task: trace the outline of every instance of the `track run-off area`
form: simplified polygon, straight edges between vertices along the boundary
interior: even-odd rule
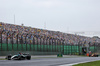
[[[55,56],[57,55],[50,55],[48,56],[32,56],[32,59],[30,60],[0,60],[0,66],[70,66],[74,64],[85,62],[93,61],[100,60],[100,57],[89,57],[75,56],[65,56],[61,58],[57,57]]]

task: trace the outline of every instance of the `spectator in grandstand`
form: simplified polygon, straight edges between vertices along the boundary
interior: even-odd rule
[[[50,37],[55,38],[61,40],[61,39],[65,40],[65,44],[78,44],[79,41],[84,44],[85,40],[87,44],[89,42],[93,43],[94,41],[95,40],[100,41],[100,39],[96,39],[88,37],[76,35],[64,33],[57,31],[52,31],[46,30],[35,28],[27,27],[22,25],[20,26],[21,25],[16,25],[12,24],[2,23],[0,21],[0,34],[3,29],[4,31],[4,33],[2,35],[2,39],[3,43],[6,42],[7,38],[6,40],[7,36],[7,32],[9,31],[8,35],[9,33],[8,38],[8,43],[11,43],[12,39],[12,37],[13,37],[14,43],[16,43],[18,38],[18,43],[27,43],[27,42],[31,44],[32,42],[33,37],[29,35],[31,35],[32,33],[33,36],[41,38],[41,37],[39,36],[44,36],[42,38],[48,38],[46,37],[52,38]],[[25,42],[25,37],[27,33],[28,34],[26,39],[28,40],[26,41]],[[12,36],[12,33],[14,33],[14,35]],[[21,40],[21,36],[23,34],[22,38]],[[18,33],[18,37],[17,39],[17,35]],[[1,40],[1,36],[0,38]],[[20,42],[21,41],[23,42]]]

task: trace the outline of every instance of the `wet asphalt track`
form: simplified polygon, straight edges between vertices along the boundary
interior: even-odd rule
[[[38,59],[24,60],[0,60],[0,66],[57,66],[65,64],[69,64],[74,63],[87,61],[92,60],[100,60],[100,57],[78,57],[74,58],[42,58]]]

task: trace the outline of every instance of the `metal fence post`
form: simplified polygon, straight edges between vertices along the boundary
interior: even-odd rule
[[[13,45],[13,36],[15,32],[13,32],[12,35],[12,52],[14,50]]]
[[[26,38],[28,34],[26,34],[25,38],[26,48],[26,52],[27,50],[27,42]]]
[[[89,43],[88,42],[89,46],[88,48],[90,52],[90,42]]]
[[[18,50],[18,35],[20,34],[17,34],[17,52]]]
[[[50,52],[50,38],[48,36],[48,45],[49,47],[48,48]]]
[[[47,36],[46,38],[46,42],[45,47],[47,52],[48,52],[48,48],[47,41]]]
[[[64,52],[63,40],[62,39],[60,40],[58,39],[59,42],[58,43],[60,47],[60,50],[58,51],[62,52],[62,49]],[[63,47],[62,48],[62,46],[63,46]]]
[[[37,52],[38,50],[38,36],[36,36],[37,40]]]
[[[37,42],[36,35],[34,35],[34,50],[36,51],[37,46]]]
[[[50,40],[50,50],[52,53],[52,38],[50,38],[49,42]]]
[[[1,41],[0,39],[1,48],[0,46],[2,52],[2,32],[0,32],[1,34],[0,33]]]
[[[42,43],[42,36],[40,36],[40,51],[42,51],[42,47],[41,49]]]
[[[62,52],[63,46],[62,48],[60,47],[64,45],[63,44],[61,41],[63,40],[58,39],[58,46],[59,44],[58,51],[61,52]]]
[[[8,50],[8,38],[9,30],[7,33],[6,41],[7,47],[7,52]]]
[[[13,50],[13,32],[12,34],[12,52]]]
[[[21,36],[21,41],[20,39],[22,51],[23,51],[23,33]]]
[[[65,41],[64,39],[62,45],[63,43],[63,56],[64,54],[64,41]]]
[[[71,56],[72,54],[72,43],[71,45]]]
[[[30,52],[32,50],[31,46],[32,42],[30,41]],[[30,39],[31,39],[32,36],[32,34],[30,34]]]
[[[59,47],[58,40],[57,38],[56,41],[56,47],[57,45],[56,50],[58,53],[58,47]],[[59,48],[59,49],[60,49],[61,48]]]
[[[33,52],[35,49],[35,45],[34,47],[35,44],[35,40],[33,35]]]
[[[56,37],[54,40],[55,50],[56,53]]]
[[[57,41],[57,37],[56,40],[56,53],[57,51],[57,46],[58,48]],[[60,49],[60,48],[59,47],[59,49]]]
[[[80,42],[78,42],[78,46],[79,56],[80,54]]]
[[[53,51],[53,37],[52,39],[52,53]]]
[[[4,31],[4,29],[1,33],[1,52],[2,50],[2,34]]]
[[[53,51],[55,51],[54,49],[55,41],[53,37],[53,39]]]
[[[46,37],[46,47],[48,53],[48,37]]]
[[[60,50],[61,48],[59,48],[58,40],[57,38],[57,53],[58,51],[58,47]]]
[[[44,51],[44,36],[43,38],[43,53]]]
[[[94,54],[95,52],[95,42],[94,44]]]
[[[57,39],[58,49],[57,47],[58,52],[63,52],[61,51],[61,47],[62,45],[61,40]]]
[[[51,47],[51,41],[50,43],[51,38],[49,38],[49,52],[51,50],[50,45]]]
[[[44,48],[46,52],[47,49],[46,48],[46,36],[45,39],[44,46],[45,44]]]

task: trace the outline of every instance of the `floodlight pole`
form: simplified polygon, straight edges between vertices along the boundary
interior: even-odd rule
[[[14,15],[14,25],[15,23],[15,13]]]

